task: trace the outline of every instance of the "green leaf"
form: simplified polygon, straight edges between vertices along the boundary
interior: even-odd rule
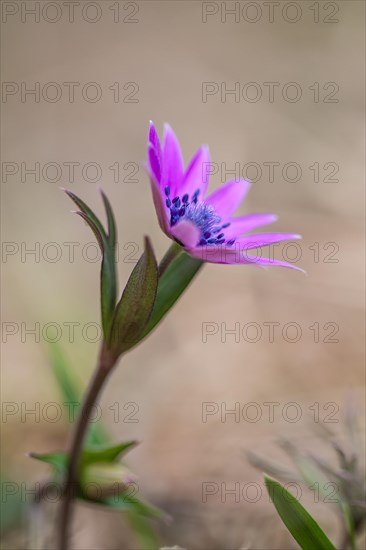
[[[160,547],[159,540],[155,532],[150,523],[150,520],[141,515],[133,509],[127,510],[127,517],[132,530],[141,548],[148,548],[152,550],[158,550]]]
[[[107,213],[108,229],[108,235],[97,216],[93,212],[82,200],[73,193],[66,190],[67,195],[71,198],[80,209],[78,213],[91,228],[98,242],[102,252],[103,257],[101,267],[101,281],[100,285],[101,293],[101,313],[104,336],[108,337],[116,303],[117,295],[117,285],[116,262],[115,254],[117,234],[115,220],[111,206],[105,194],[102,191],[102,198]]]
[[[107,197],[104,193],[105,192],[101,191],[102,197],[102,198],[107,215],[108,227],[108,236],[109,242],[111,247],[114,248],[116,244],[117,234],[117,232],[115,220],[112,208],[110,203]]]
[[[159,518],[166,518],[167,516],[163,511],[139,498],[134,495],[130,495],[128,491],[124,494],[116,494],[103,501],[104,505],[113,509],[122,511],[133,510],[140,515],[150,519]]]
[[[193,258],[183,251],[172,261],[171,261],[159,279],[157,294],[152,314],[150,319],[143,333],[143,337],[147,336],[154,328],[172,307],[182,294],[203,265],[203,261]]]
[[[68,403],[79,403],[81,391],[78,382],[76,381],[75,376],[59,346],[56,342],[48,345],[48,349],[51,367],[57,382],[63,398]]]
[[[108,337],[111,324],[113,317],[117,299],[117,285],[116,262],[115,254],[117,234],[116,226],[112,208],[105,194],[102,191],[102,197],[107,214],[108,226],[108,236],[107,245],[104,252],[101,271],[101,301],[102,317],[105,337]]]
[[[355,529],[354,520],[351,509],[349,505],[346,501],[342,501],[341,506],[344,519],[346,528],[348,535],[351,550],[356,550],[356,536]]]
[[[74,409],[75,416],[80,409],[81,393],[80,385],[76,379],[74,371],[68,362],[61,349],[57,343],[53,343],[48,346],[51,367],[64,400],[65,411],[66,415],[71,413],[67,405],[75,404],[79,405]],[[95,445],[102,445],[108,442],[108,438],[99,420],[98,421],[90,425],[86,438],[86,444]]]
[[[117,282],[115,270],[115,250],[111,250],[108,246],[105,250],[102,262],[101,271],[101,312],[104,337],[108,338],[113,317],[116,302],[117,292]]]
[[[52,466],[57,473],[64,473],[67,468],[67,454],[59,452],[43,454],[34,453],[30,453],[30,457],[35,459],[46,463]]]
[[[111,329],[110,348],[116,357],[133,347],[141,338],[141,336],[150,317],[154,304],[157,290],[158,280],[158,269],[154,253],[149,239],[145,237],[145,250],[132,272],[124,290],[120,301],[117,306]]]
[[[138,444],[138,442],[134,440],[112,446],[89,447],[84,450],[82,456],[82,461],[84,465],[97,462],[112,462],[124,455]]]
[[[265,475],[265,483],[270,497],[276,509],[282,520],[294,538],[303,550],[335,550],[334,546],[317,523],[294,496],[285,489],[280,483]]]
[[[107,236],[103,227],[103,226],[98,218],[88,206],[78,197],[73,193],[71,191],[65,190],[66,194],[71,198],[84,214],[87,219],[91,221],[101,235],[103,242],[107,239]]]

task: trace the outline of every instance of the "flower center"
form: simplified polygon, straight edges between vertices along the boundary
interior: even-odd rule
[[[214,208],[203,201],[198,201],[198,197],[201,189],[197,189],[190,199],[188,194],[185,194],[181,197],[177,196],[170,200],[170,189],[167,185],[165,188],[166,202],[166,206],[170,212],[170,225],[173,226],[183,219],[188,220],[196,225],[200,232],[200,238],[198,244],[199,246],[209,245],[226,244],[230,246],[234,244],[235,239],[226,240],[223,230],[231,225],[229,222],[222,224],[221,219],[216,213]]]

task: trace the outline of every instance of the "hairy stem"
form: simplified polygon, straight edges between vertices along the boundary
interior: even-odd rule
[[[76,486],[78,471],[83,444],[89,424],[89,420],[93,407],[96,402],[108,375],[111,371],[115,361],[107,352],[103,346],[100,356],[98,365],[90,382],[89,387],[85,395],[72,439],[70,449],[68,467],[61,509],[59,539],[59,550],[68,550],[69,546],[69,534],[72,517],[74,494],[74,490]]]

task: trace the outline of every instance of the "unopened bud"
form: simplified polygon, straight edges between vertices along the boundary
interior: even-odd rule
[[[88,465],[83,469],[80,482],[84,493],[91,499],[98,500],[118,495],[127,491],[133,486],[137,487],[137,477],[121,463],[98,462]]]

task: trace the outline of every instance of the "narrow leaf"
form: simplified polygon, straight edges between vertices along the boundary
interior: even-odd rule
[[[112,462],[119,458],[125,454],[130,450],[136,446],[138,442],[134,440],[127,442],[112,446],[103,446],[94,448],[90,447],[86,448],[83,452],[82,459],[84,465],[97,462]]]
[[[152,550],[158,550],[160,546],[158,538],[154,530],[151,525],[150,520],[141,515],[133,509],[129,509],[127,513],[127,518],[132,529],[139,544],[141,548],[148,548]]]
[[[335,550],[334,546],[317,523],[294,496],[285,489],[280,483],[265,475],[265,483],[270,497],[277,511],[287,528],[303,550]]]
[[[116,311],[111,330],[111,335],[110,344],[112,351],[117,356],[133,347],[139,341],[151,314],[154,304],[157,290],[158,278],[158,268],[152,247],[148,238],[145,238],[145,250],[132,272],[130,277],[124,290],[120,301],[116,308]]]
[[[66,193],[80,209],[85,215],[96,227],[103,238],[103,240],[106,240],[107,236],[103,227],[103,226],[98,218],[90,208],[78,197],[73,193],[71,191],[65,190]]]
[[[81,211],[77,211],[76,214],[78,214],[89,226],[92,230],[96,238],[101,250],[102,254],[104,254],[105,247],[105,243],[102,236],[94,222],[83,212]]]
[[[117,281],[115,261],[115,248],[111,249],[108,244],[105,250],[103,257],[101,269],[101,311],[103,330],[105,338],[108,338],[115,308],[117,293]]]
[[[159,281],[156,299],[151,317],[144,331],[143,337],[147,336],[172,307],[183,293],[202,266],[203,262],[190,256],[187,253],[183,252],[170,263],[163,273]]]
[[[66,190],[67,194],[81,210],[77,212],[88,224],[92,230],[97,240],[102,252],[103,256],[101,268],[101,281],[100,285],[101,293],[101,314],[104,336],[108,338],[111,323],[113,316],[116,302],[117,292],[117,282],[115,253],[117,234],[115,220],[111,206],[105,194],[102,191],[102,198],[107,213],[108,229],[108,236],[99,219],[89,207],[78,197],[73,193]]]
[[[75,419],[81,405],[81,397],[82,391],[79,383],[76,379],[74,370],[69,363],[57,343],[51,343],[48,347],[51,368],[58,384],[63,400],[66,415],[70,415],[70,410],[74,410]],[[91,424],[86,437],[87,444],[101,445],[108,442],[107,436],[99,421]],[[70,405],[76,406],[74,409],[70,409]]]
[[[124,494],[117,494],[110,498],[104,500],[103,503],[106,506],[118,510],[122,511],[133,510],[140,515],[150,519],[159,518],[168,519],[168,517],[163,511],[158,508],[131,494],[130,495],[128,491]]]
[[[48,345],[48,351],[50,362],[50,364],[63,398],[68,403],[79,403],[81,391],[80,384],[76,381],[74,372],[68,363],[58,344],[56,342]]]
[[[54,453],[42,454],[34,453],[30,453],[30,457],[35,459],[46,463],[52,466],[58,473],[62,473],[66,471],[67,465],[67,455],[64,453],[59,453]]]
[[[108,227],[108,236],[109,242],[111,247],[114,248],[116,244],[117,234],[117,232],[115,220],[112,208],[110,203],[107,197],[102,190],[101,193],[103,201],[107,215]]]
[[[117,299],[117,284],[116,263],[115,252],[116,248],[117,232],[115,220],[112,208],[108,199],[102,190],[101,194],[107,215],[108,229],[108,236],[107,245],[104,252],[101,273],[101,297],[102,317],[105,337],[108,337],[111,324],[113,317]]]

